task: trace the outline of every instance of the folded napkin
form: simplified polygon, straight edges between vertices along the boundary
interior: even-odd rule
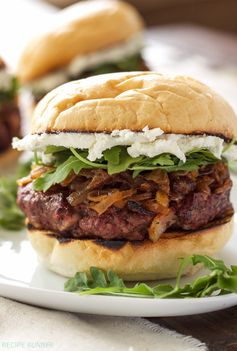
[[[186,337],[169,330],[165,329],[142,318],[133,318],[111,317],[88,315],[76,314],[43,309],[26,305],[3,298],[0,298],[0,350],[25,350],[72,351],[76,350],[89,351],[178,351],[206,351],[207,347],[199,341],[190,337]]]

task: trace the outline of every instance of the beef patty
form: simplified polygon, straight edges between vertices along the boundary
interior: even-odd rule
[[[194,172],[179,172],[167,173],[159,170],[150,172],[145,172],[134,179],[130,171],[110,176],[103,170],[82,170],[79,176],[72,177],[69,183],[55,186],[44,193],[33,190],[31,183],[19,188],[18,195],[18,204],[27,217],[30,224],[39,229],[50,230],[63,237],[84,238],[100,238],[108,240],[143,240],[148,237],[149,228],[155,217],[161,217],[159,222],[163,221],[162,225],[163,231],[169,229],[194,230],[205,227],[213,220],[223,218],[233,213],[233,208],[229,199],[232,183],[230,179],[227,165],[221,162],[206,166]],[[133,193],[130,197],[115,203],[99,214],[91,198],[97,194],[112,194],[115,188],[124,191],[131,189]]]

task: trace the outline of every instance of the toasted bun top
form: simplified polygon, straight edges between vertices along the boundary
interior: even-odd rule
[[[41,76],[52,70],[68,64],[73,58],[111,46],[127,40],[142,30],[143,26],[143,20],[133,6],[119,1],[101,0],[95,0],[93,1],[84,1],[67,8],[54,15],[54,21],[50,24],[50,28],[46,28],[42,34],[30,41],[23,52],[18,65],[18,75],[22,82],[26,82]]]
[[[97,76],[68,83],[57,88],[44,97],[36,108],[33,119],[32,133],[55,132],[111,132],[115,130],[129,129],[135,131],[140,131],[147,125],[150,129],[160,127],[165,133],[186,134],[206,134],[223,136],[229,139],[237,135],[237,119],[232,109],[225,100],[205,85],[188,77],[182,76],[171,77],[152,72],[132,72],[128,73],[116,73]]]

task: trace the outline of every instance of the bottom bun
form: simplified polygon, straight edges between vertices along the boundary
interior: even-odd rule
[[[70,277],[74,276],[76,272],[88,272],[92,265],[104,270],[112,269],[122,278],[129,281],[142,280],[152,280],[168,278],[172,278],[176,276],[179,265],[179,259],[194,254],[208,255],[213,256],[226,244],[232,233],[233,219],[227,223],[221,224],[202,230],[190,233],[178,232],[166,233],[155,243],[148,240],[140,242],[93,240],[76,240],[78,239],[61,240],[54,234],[47,231],[38,230],[33,228],[28,229],[28,235],[32,245],[47,268],[57,273],[66,277]],[[200,267],[189,266],[184,274],[194,274]]]

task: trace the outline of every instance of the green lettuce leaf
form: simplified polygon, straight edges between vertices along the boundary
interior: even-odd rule
[[[153,286],[142,282],[136,283],[133,287],[129,287],[112,271],[105,272],[98,268],[94,267],[90,267],[90,275],[83,272],[76,273],[76,275],[65,283],[64,290],[70,292],[75,292],[84,295],[118,295],[127,297],[158,298],[188,298],[192,297],[199,298],[214,295],[222,295],[228,293],[237,293],[237,266],[227,267],[222,260],[218,260],[208,256],[197,255],[194,255],[181,259],[180,266],[177,275],[176,282],[174,286],[166,283]],[[188,265],[202,264],[210,273],[199,277],[190,283],[181,286],[181,277]]]

